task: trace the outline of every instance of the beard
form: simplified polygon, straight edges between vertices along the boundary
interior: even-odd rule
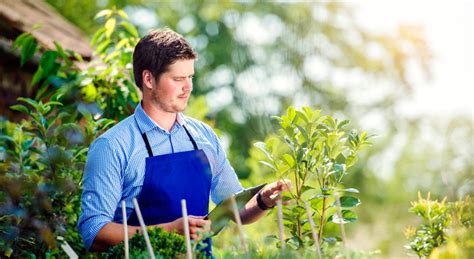
[[[151,94],[151,100],[154,106],[159,109],[166,112],[173,113],[183,112],[186,109],[187,105],[187,99],[183,104],[181,99],[177,98],[169,99],[163,99],[160,93],[160,91],[155,88],[153,88]]]

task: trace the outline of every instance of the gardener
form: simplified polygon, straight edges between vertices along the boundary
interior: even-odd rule
[[[209,195],[216,204],[243,189],[217,137],[211,128],[202,122],[181,114],[185,109],[193,88],[194,62],[198,56],[190,45],[182,36],[171,30],[167,29],[151,32],[139,41],[133,55],[133,70],[136,83],[143,93],[142,101],[136,108],[135,113],[122,121],[95,140],[89,150],[83,181],[82,210],[78,225],[87,250],[102,251],[124,240],[120,201],[126,201],[128,224],[128,233],[131,237],[139,228],[138,220],[133,208],[132,198],[137,197],[146,226],[160,226],[167,231],[183,234],[183,222],[180,200],[186,198],[191,238],[198,239],[198,233],[202,233],[209,229],[210,221],[203,218],[208,212]],[[275,202],[270,196],[288,189],[290,184],[289,180],[281,180],[268,185],[240,211],[242,222],[246,224],[254,222],[264,214],[266,209],[275,206]]]

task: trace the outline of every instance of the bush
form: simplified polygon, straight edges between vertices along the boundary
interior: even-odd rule
[[[470,196],[467,196],[462,200],[454,202],[447,202],[445,197],[440,203],[438,200],[430,200],[430,193],[425,200],[419,192],[418,197],[418,201],[412,202],[412,206],[409,211],[422,218],[422,223],[417,227],[406,227],[405,234],[410,241],[406,248],[411,250],[420,257],[428,257],[434,252],[434,258],[442,257],[441,255],[449,256],[450,255],[463,257],[472,252],[474,247],[472,234],[473,221],[472,200]]]
[[[155,254],[158,258],[175,258],[186,253],[186,248],[183,236],[173,233],[169,233],[160,228],[153,228],[148,231],[148,233],[153,250]],[[129,252],[130,258],[149,258],[149,256],[144,238],[137,232],[129,241]],[[123,242],[111,248],[110,248],[108,252],[104,254],[105,258],[119,258],[124,256],[124,244]]]

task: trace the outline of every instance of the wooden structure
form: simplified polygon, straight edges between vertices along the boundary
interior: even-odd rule
[[[34,97],[37,86],[32,86],[30,83],[39,61],[39,57],[37,56],[23,66],[20,66],[20,52],[14,51],[12,45],[17,36],[24,32],[30,32],[37,40],[40,45],[46,48],[54,49],[54,41],[58,42],[64,49],[69,49],[78,53],[86,59],[90,58],[93,50],[89,47],[87,37],[76,27],[59,14],[56,10],[42,0],[0,0],[0,115],[11,120],[17,120],[14,113],[8,107],[16,103],[16,97]],[[32,30],[33,25],[41,25],[40,29]]]

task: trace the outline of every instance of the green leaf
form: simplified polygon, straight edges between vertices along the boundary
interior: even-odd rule
[[[60,102],[56,101],[50,101],[46,103],[45,102],[44,106],[62,106],[64,105]]]
[[[334,147],[334,145],[338,142],[339,138],[339,135],[335,132],[330,132],[328,135],[327,144],[330,148]]]
[[[298,117],[304,121],[305,123],[309,123],[308,116],[307,118],[306,114],[298,110],[296,112]]]
[[[113,13],[112,10],[108,9],[104,9],[106,10],[102,10],[98,13],[96,15],[94,18],[95,19],[97,19],[104,16],[106,17],[110,17],[112,14]]]
[[[21,52],[20,62],[22,67],[24,65],[26,61],[30,60],[34,55],[36,51],[37,47],[37,42],[35,38],[33,36],[29,35],[23,40],[23,42]]]
[[[123,21],[120,24],[121,26],[125,28],[128,33],[130,33],[130,35],[136,38],[140,37],[139,36],[137,31],[135,27],[136,26],[134,26],[130,23]]]
[[[354,222],[357,220],[357,216],[353,211],[347,210],[342,210],[341,212],[342,218],[339,217],[338,214],[331,215],[327,220],[337,224],[344,224],[352,222]]]
[[[15,142],[15,141],[12,137],[5,135],[1,135],[0,137],[0,141],[5,142],[3,141],[11,142],[13,145]]]
[[[31,85],[35,85],[40,82],[43,78],[43,70],[41,66],[39,66],[32,79],[31,84]]]
[[[360,203],[361,203],[359,199],[351,196],[342,196],[341,198],[340,196],[340,201],[341,207],[346,208],[354,207],[360,205]],[[334,205],[336,205],[335,203]]]
[[[309,145],[310,141],[307,133],[305,129],[299,125],[296,125],[299,130],[302,134],[304,138],[307,145]]]
[[[31,34],[27,32],[23,32],[25,33],[20,34],[15,40],[13,44],[13,47],[16,49],[22,46],[24,41],[30,36],[31,36]]]
[[[24,141],[21,146],[22,146],[23,151],[24,150],[27,150],[33,145],[34,141],[34,139],[29,139],[25,141]]]
[[[337,129],[341,129],[348,125],[350,122],[350,120],[344,120],[340,122],[337,124]]]
[[[263,152],[270,161],[273,161],[273,159],[271,155],[266,149],[266,143],[262,142],[257,142],[253,145]]]
[[[351,167],[352,166],[358,161],[358,157],[351,155],[349,156],[348,156],[346,160],[346,164],[347,168]]]
[[[342,215],[345,221],[350,222],[355,222],[358,218],[355,212],[354,212],[350,210],[342,210]]]
[[[106,48],[107,49],[110,44],[111,43],[109,39],[105,40],[97,46],[96,51],[97,53],[101,53],[105,52]]]
[[[104,26],[105,30],[106,28],[105,34],[107,38],[110,38],[115,29],[116,24],[116,20],[115,18],[111,18],[107,20]]]
[[[288,120],[289,122],[293,122],[296,116],[296,111],[294,107],[293,106],[289,106],[291,107],[288,107],[287,112]]]
[[[118,50],[119,50],[124,46],[129,43],[129,39],[127,38],[121,40],[116,44],[115,49]]]
[[[271,164],[265,161],[260,161],[258,162],[270,168],[276,172],[278,171],[276,167],[275,167]]]
[[[359,193],[359,190],[358,190],[354,188],[349,188],[341,190],[345,192],[355,193]]]
[[[287,163],[290,168],[294,167],[295,163],[295,159],[290,155],[288,154],[284,154],[283,156],[283,160]]]
[[[57,53],[65,60],[69,59],[68,58],[68,57],[62,46],[57,42],[55,41],[53,41],[54,46],[55,45]]]
[[[302,186],[300,192],[301,190],[301,194],[302,194],[307,191],[310,190],[314,190],[315,188],[310,186],[304,185]]]
[[[10,106],[10,109],[22,112],[22,113],[29,114],[29,109],[23,105],[12,105],[14,106]]]
[[[58,55],[58,52],[49,50],[45,52],[44,53],[41,57],[40,61],[40,65],[43,70],[43,74],[45,78],[51,74],[55,74],[57,72],[55,71],[54,71],[57,66],[56,59]]]
[[[96,31],[91,40],[91,43],[89,43],[93,46],[95,46],[98,42],[102,41],[103,38],[106,30],[105,28],[100,28],[100,29]]]
[[[122,17],[124,19],[128,19],[128,15],[122,10],[118,10],[118,15]]]
[[[81,62],[82,62],[84,61],[81,55],[74,51],[72,51],[70,52],[75,59]]]
[[[28,98],[20,97],[16,99],[19,101],[21,101],[29,104],[35,108],[37,111],[39,107],[38,101],[37,103],[35,100]]]

